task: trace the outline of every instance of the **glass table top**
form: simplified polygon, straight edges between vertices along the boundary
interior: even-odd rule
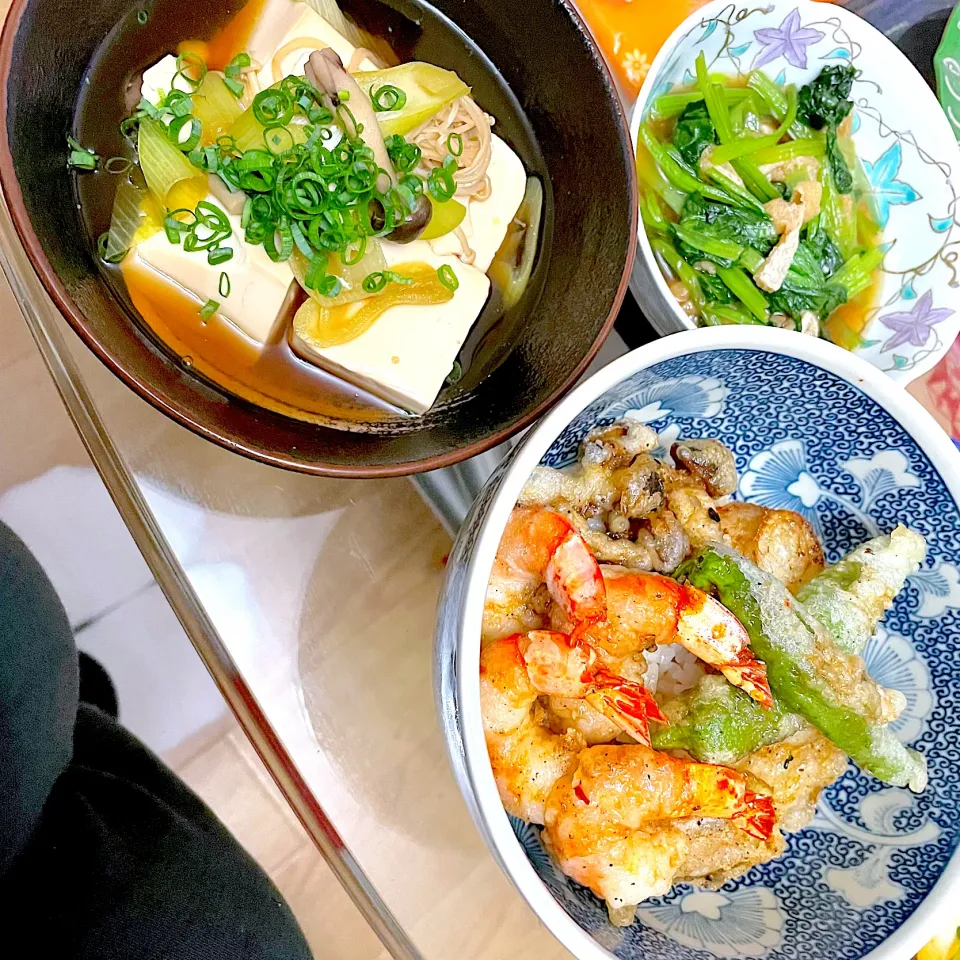
[[[243,459],[188,432],[147,405],[112,376],[81,343],[52,305],[26,261],[4,208],[0,210],[0,260],[75,425],[144,556],[207,667],[289,801],[335,872],[390,953],[399,958],[556,958],[569,956],[539,922],[496,865],[474,828],[448,765],[435,710],[431,652],[435,606],[451,541],[449,532],[493,460],[477,464],[455,477],[358,481],[308,478]],[[916,387],[947,427],[960,376],[960,359],[955,358],[946,388]],[[617,327],[629,347],[653,336],[634,306],[628,305]],[[420,494],[432,494],[447,530]],[[866,14],[885,5],[865,3]]]

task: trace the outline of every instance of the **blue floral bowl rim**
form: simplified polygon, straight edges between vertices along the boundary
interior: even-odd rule
[[[466,564],[466,570],[448,570],[448,585],[455,574],[467,583],[457,610],[444,611],[450,597],[443,595],[438,623],[437,680],[438,704],[451,763],[471,815],[499,865],[547,928],[579,960],[610,960],[614,957],[564,911],[538,876],[519,843],[499,797],[486,750],[480,712],[478,671],[480,631],[486,586],[502,530],[528,476],[560,434],[589,405],[614,386],[635,373],[675,357],[719,350],[748,350],[777,353],[809,363],[846,381],[884,408],[919,445],[938,472],[955,503],[960,504],[960,453],[925,407],[865,360],[831,343],[780,329],[734,326],[681,332],[652,342],[621,357],[586,380],[532,429],[482,491],[462,528],[451,556],[451,565]],[[862,960],[902,960],[915,954],[950,918],[953,900],[960,887],[960,851],[956,852],[925,899],[901,927]],[[474,538],[473,548],[460,553],[457,547]]]
[[[692,12],[673,32],[660,48],[647,73],[630,116],[630,131],[631,145],[635,153],[640,123],[658,84],[657,77],[681,40],[706,17],[736,6],[734,0],[714,0]],[[855,25],[856,30],[873,39],[875,43],[888,49],[891,67],[906,70],[916,75],[929,96],[939,105],[936,95],[927,85],[911,62],[892,41],[861,17],[844,7],[834,6],[830,13],[847,26]],[[638,246],[638,258],[642,258],[654,279],[657,294],[673,313],[684,330],[700,330],[693,319],[685,313],[671,292],[656,261],[641,217],[637,224]],[[905,385],[932,369],[949,350],[953,340],[947,340],[941,349],[911,369],[908,375],[898,376],[898,382]],[[802,12],[822,14],[823,0],[789,0],[790,4]],[[944,113],[944,122],[949,132],[949,123]]]

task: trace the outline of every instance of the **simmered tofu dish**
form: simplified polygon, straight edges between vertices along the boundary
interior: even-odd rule
[[[899,740],[891,725],[907,704],[902,692],[882,687],[868,673],[861,655],[888,608],[925,557],[925,538],[901,525],[859,546],[834,565],[825,566],[822,546],[809,520],[797,513],[732,500],[738,481],[733,452],[714,438],[692,438],[674,443],[667,457],[654,430],[625,420],[597,427],[583,441],[578,464],[568,470],[536,467],[506,525],[491,571],[483,614],[479,678],[482,719],[493,774],[506,812],[542,827],[541,840],[562,871],[606,901],[613,923],[630,925],[637,904],[683,881],[714,888],[783,853],[786,835],[810,824],[819,793],[844,773],[849,761],[883,782],[921,792],[927,783],[926,759]]]
[[[458,352],[498,284],[497,302],[505,309],[517,301],[533,265],[543,192],[510,145],[496,134],[496,122],[454,70],[426,62],[401,62],[384,38],[366,34],[330,0],[249,0],[234,19],[204,40],[185,39],[132,82],[122,129],[129,155],[104,161],[91,144],[70,141],[73,167],[117,175],[110,227],[100,238],[98,253],[105,263],[117,265],[134,308],[169,346],[223,386],[254,399],[265,396],[286,412],[324,413],[309,397],[317,373],[410,414],[430,409],[442,387],[461,376]]]

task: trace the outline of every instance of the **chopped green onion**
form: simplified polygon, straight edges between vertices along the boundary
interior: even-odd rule
[[[366,276],[362,282],[362,287],[365,292],[373,294],[381,292],[387,284],[387,278],[384,272],[377,271]]]
[[[459,288],[459,281],[452,267],[448,264],[443,264],[437,269],[438,278],[441,283],[450,290],[454,292]]]
[[[455,360],[450,372],[446,378],[446,383],[450,385],[454,385],[462,379],[463,373],[462,367],[459,361]]]
[[[305,274],[304,283],[307,288],[320,291],[325,278],[328,261],[325,254],[319,253],[310,260],[309,266]]]
[[[226,272],[221,272],[218,287],[218,291],[220,296],[225,299],[230,296],[231,288],[230,279]]]
[[[224,70],[225,77],[230,78],[235,78],[245,69],[249,68],[252,62],[249,54],[242,52],[234,56]]]
[[[314,251],[301,226],[297,220],[291,221],[291,231],[295,246],[307,260],[312,260],[314,255]]]
[[[68,162],[68,166],[77,169],[90,171],[96,169],[98,165],[99,159],[98,155],[91,149],[83,147],[72,137],[68,135],[67,140],[70,151]]]
[[[448,135],[446,143],[449,153],[455,157],[460,157],[463,152],[463,140],[460,134],[455,132]]]
[[[321,282],[317,288],[318,292],[323,296],[330,298],[336,297],[340,292],[342,288],[342,284],[339,278],[332,275],[327,275]]]
[[[140,121],[139,116],[133,116],[124,118],[119,125],[119,129],[122,137],[131,142],[136,142],[138,136]]]
[[[422,153],[419,147],[415,144],[405,141],[403,137],[396,134],[386,138],[385,144],[391,161],[398,172],[412,171],[420,162]]]
[[[347,90],[337,91],[337,99],[342,103],[347,103],[350,99],[350,92]]]
[[[97,242],[97,249],[99,257],[105,262],[111,264],[116,264],[123,260],[127,253],[126,249],[113,255],[109,254],[110,239],[108,230],[99,236]]]
[[[427,186],[431,196],[437,201],[441,203],[451,199],[456,192],[456,184],[448,168],[442,166],[433,169],[429,176]]]
[[[205,321],[209,320],[216,312],[220,307],[220,303],[212,299],[208,299],[199,310],[200,317]]]
[[[411,285],[413,282],[412,278],[401,275],[389,270],[383,272],[384,279],[388,282],[394,282],[401,285]]]
[[[230,92],[239,99],[244,94],[244,87],[242,83],[231,77],[226,77],[223,82]]]
[[[263,241],[263,246],[269,258],[275,262],[284,262],[290,258],[293,250],[293,235],[288,221],[284,217],[277,225],[275,230],[268,234]],[[276,243],[278,236],[280,240],[280,246]]]
[[[182,117],[187,115],[193,110],[193,101],[189,94],[178,90],[172,90],[166,97],[163,102],[163,109],[169,111],[176,117]]]
[[[206,63],[197,55],[189,52],[177,56],[176,61],[177,70],[171,83],[176,83],[177,78],[181,78],[189,86],[191,90],[195,90],[199,87],[207,73]],[[195,77],[190,75],[191,72],[199,75]]]
[[[218,246],[208,250],[208,263],[212,266],[220,265],[232,259],[234,252],[231,247],[222,247]]]
[[[371,92],[371,101],[375,112],[387,112],[403,109],[407,101],[407,95],[403,90],[391,84],[387,84],[376,89]],[[345,99],[341,95],[341,100]]]
[[[459,134],[448,137],[449,155],[424,178],[415,172],[422,159],[421,149],[401,136],[386,137],[387,152],[398,176],[386,191],[379,188],[382,172],[372,149],[361,140],[362,129],[342,97],[334,113],[323,104],[320,94],[300,77],[287,75],[278,85],[259,92],[248,110],[238,113],[231,94],[243,87],[241,74],[252,62],[247,54],[237,54],[223,72],[207,74],[200,58],[187,54],[178,59],[178,70],[189,82],[169,92],[158,106],[147,105],[129,120],[128,133],[136,132],[143,173],[155,197],[166,204],[173,186],[195,178],[198,189],[202,187],[201,173],[217,175],[230,190],[245,194],[240,224],[245,242],[261,245],[273,261],[287,261],[294,253],[305,262],[297,273],[306,288],[336,298],[344,286],[337,273],[327,274],[327,255],[346,268],[360,264],[359,276],[384,270],[382,255],[364,261],[380,250],[377,241],[401,223],[425,192],[440,203],[456,194],[457,153],[464,145]],[[193,212],[169,214],[162,226],[171,243],[182,243],[186,252],[206,251],[211,263],[227,257],[234,246],[230,221],[217,207],[201,202]],[[234,117],[228,133],[211,144],[203,142],[203,133],[210,130],[208,86],[230,109],[220,112]],[[395,107],[402,98],[387,88],[376,90],[380,104]],[[410,278],[384,271],[383,282],[411,283]],[[358,298],[351,282],[343,302]],[[200,76],[207,86],[198,91]]]
[[[115,156],[108,159],[103,167],[109,174],[120,175],[125,174],[130,172],[134,165],[133,161],[128,158]]]
[[[157,121],[161,116],[161,110],[156,106],[145,98],[141,98],[135,112],[135,116],[146,116]]]
[[[180,117],[175,117],[167,128],[167,137],[169,141],[183,152],[188,153],[194,149],[199,144],[202,130],[201,122],[195,117],[188,115]],[[181,137],[182,133],[189,123],[189,133],[185,138]]]
[[[180,244],[180,235],[183,230],[183,225],[173,217],[168,215],[163,222],[163,228],[169,242],[173,244]]]
[[[148,12],[144,10],[137,11],[136,19],[141,26],[146,24],[148,22],[149,16]]]
[[[353,266],[361,261],[366,251],[367,241],[366,236],[361,236],[355,245],[355,249],[352,253],[349,246],[340,253],[342,263],[346,266]]]
[[[252,106],[253,115],[258,122],[265,126],[283,126],[290,122],[294,115],[294,103],[290,95],[283,90],[269,88],[258,93],[254,99]]]

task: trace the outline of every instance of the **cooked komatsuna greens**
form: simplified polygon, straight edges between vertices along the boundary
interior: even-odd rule
[[[303,360],[412,412],[424,413],[452,373],[461,346],[488,299],[491,273],[502,287],[498,302],[515,303],[530,271],[517,261],[517,232],[537,234],[542,192],[513,150],[491,130],[495,122],[473,99],[468,85],[452,70],[422,61],[387,65],[394,52],[347,20],[332,0],[248,0],[244,32],[229,24],[208,41],[188,41],[143,72],[139,103],[121,126],[132,150],[116,192],[112,221],[99,246],[104,261],[119,264],[130,296],[145,318],[185,342],[196,365],[213,366],[211,342],[231,338],[242,355],[229,369],[229,380],[284,400],[288,384],[303,380]],[[83,172],[101,165],[94,150],[71,142],[70,164]],[[171,321],[172,288],[191,299],[185,315]],[[295,355],[279,366],[276,344],[287,343]]]
[[[672,444],[668,463],[655,430],[636,421],[621,420],[587,433],[576,465],[566,470],[536,467],[506,525],[491,572],[483,613],[479,670],[481,711],[491,767],[506,811],[543,827],[541,838],[564,872],[606,901],[613,923],[630,924],[638,903],[683,881],[714,888],[783,853],[785,836],[810,824],[820,792],[844,773],[849,761],[885,783],[922,792],[928,779],[925,757],[900,741],[892,725],[906,706],[906,696],[873,680],[860,656],[884,614],[926,555],[924,537],[902,526],[857,548],[827,568],[814,526],[800,513],[730,500],[739,485],[733,452],[714,438],[685,439]]]
[[[849,348],[855,346],[873,299],[875,274],[883,257],[868,184],[851,138],[853,104],[850,95],[856,71],[852,64],[830,65],[801,89],[778,84],[759,69],[736,81],[709,73],[702,52],[696,63],[696,86],[658,96],[640,129],[637,150],[642,216],[654,253],[681,307],[703,325],[744,324],[775,325],[829,338]]]

